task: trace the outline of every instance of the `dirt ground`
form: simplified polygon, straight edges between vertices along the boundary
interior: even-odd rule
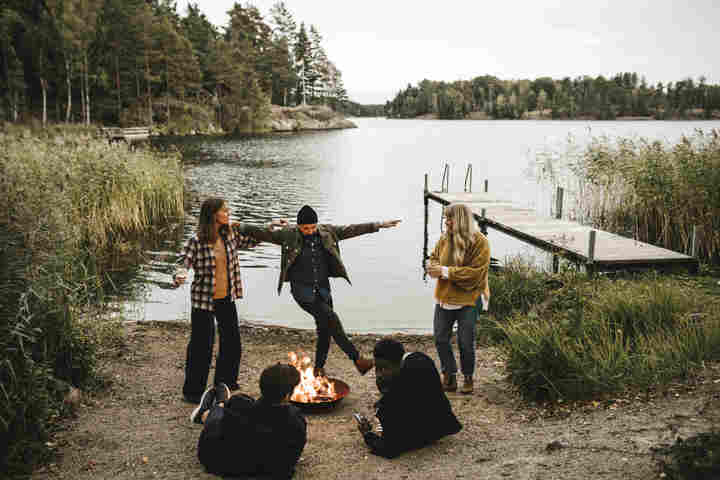
[[[677,385],[659,392],[549,409],[523,402],[504,379],[503,364],[493,349],[478,348],[475,394],[448,394],[455,412],[464,427],[462,431],[429,447],[388,460],[369,454],[350,414],[357,411],[372,417],[372,405],[378,398],[373,371],[362,377],[334,343],[326,368],[328,376],[342,379],[349,384],[352,392],[331,411],[308,414],[308,442],[297,468],[295,479],[517,479],[573,479],[577,478],[634,479],[662,478],[651,448],[717,426],[720,420],[720,366],[710,366],[690,385]],[[159,479],[216,478],[204,472],[196,457],[196,446],[201,427],[188,421],[193,407],[183,402],[180,394],[189,324],[128,324],[126,348],[105,360],[104,367],[111,387],[97,395],[84,397],[74,416],[55,433],[49,442],[57,454],[53,462],[33,474],[32,479]],[[243,392],[259,396],[258,377],[264,367],[287,359],[287,351],[314,352],[315,332],[244,325],[241,330],[243,350],[239,381]],[[409,351],[422,350],[438,361],[431,336],[397,336]],[[378,335],[354,335],[353,341],[363,353],[370,354]]]

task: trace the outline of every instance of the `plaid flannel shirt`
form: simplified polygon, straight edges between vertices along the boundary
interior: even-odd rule
[[[191,287],[191,303],[193,308],[209,311],[214,311],[213,300],[215,289],[215,277],[216,263],[213,245],[206,243],[201,243],[196,235],[187,241],[178,261],[178,266],[183,266],[188,269],[194,269],[194,275]],[[259,243],[251,237],[240,234],[235,226],[231,226],[223,236],[228,262],[228,273],[229,289],[232,300],[243,298],[243,290],[238,256],[240,249],[252,248]]]

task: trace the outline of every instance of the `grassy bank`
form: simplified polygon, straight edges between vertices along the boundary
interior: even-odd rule
[[[491,278],[493,289],[493,316],[480,322],[487,341],[499,343],[504,355],[509,379],[526,397],[536,400],[580,399],[595,398],[624,391],[666,385],[675,380],[687,378],[709,361],[720,360],[720,297],[716,278],[705,277],[661,276],[650,274],[628,278],[592,278],[571,271],[554,275],[535,271],[520,262],[515,262]]]
[[[118,330],[103,318],[102,304],[106,273],[113,261],[131,250],[131,238],[182,214],[182,175],[178,158],[142,149],[131,151],[123,147],[111,147],[92,130],[75,127],[56,127],[35,130],[0,124],[0,201],[6,206],[0,217],[0,242],[2,249],[0,260],[0,350],[3,354],[0,370],[0,468],[10,475],[26,473],[48,451],[44,441],[51,420],[67,413],[68,404],[62,401],[72,387],[91,388],[97,384],[96,359],[98,351],[122,341]]]

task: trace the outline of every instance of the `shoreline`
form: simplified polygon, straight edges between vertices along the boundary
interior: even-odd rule
[[[659,119],[651,117],[618,117],[614,119],[575,118],[523,118],[519,119],[499,118],[470,118],[448,119],[442,119],[429,115],[425,115],[411,118],[391,117],[381,117],[387,120],[422,120],[445,121],[478,121],[491,122],[495,121],[512,122],[525,122],[546,121],[569,122],[612,122],[616,121],[629,122],[709,122],[720,122],[720,117],[715,117],[710,119],[696,118],[681,118]]]

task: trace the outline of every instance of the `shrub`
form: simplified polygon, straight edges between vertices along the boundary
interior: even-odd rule
[[[635,280],[617,280],[599,279],[567,286],[557,292],[544,309],[514,315],[502,328],[507,340],[502,345],[510,381],[516,385],[524,395],[537,400],[578,399],[622,390],[629,387],[646,388],[688,375],[701,366],[704,361],[720,358],[720,310],[717,300],[702,294],[693,282],[677,278],[663,279],[654,276]]]
[[[497,271],[490,270],[489,280],[491,292],[490,315],[480,315],[478,328],[479,338],[495,343],[501,341],[505,336],[501,327],[515,314],[526,314],[532,309],[546,300],[553,284],[563,282],[555,276],[538,271],[531,262],[520,257],[505,260],[503,268]]]
[[[720,432],[714,430],[695,435],[686,439],[679,438],[672,446],[657,449],[656,453],[661,455],[660,464],[663,472],[668,480],[712,480],[720,478]]]

